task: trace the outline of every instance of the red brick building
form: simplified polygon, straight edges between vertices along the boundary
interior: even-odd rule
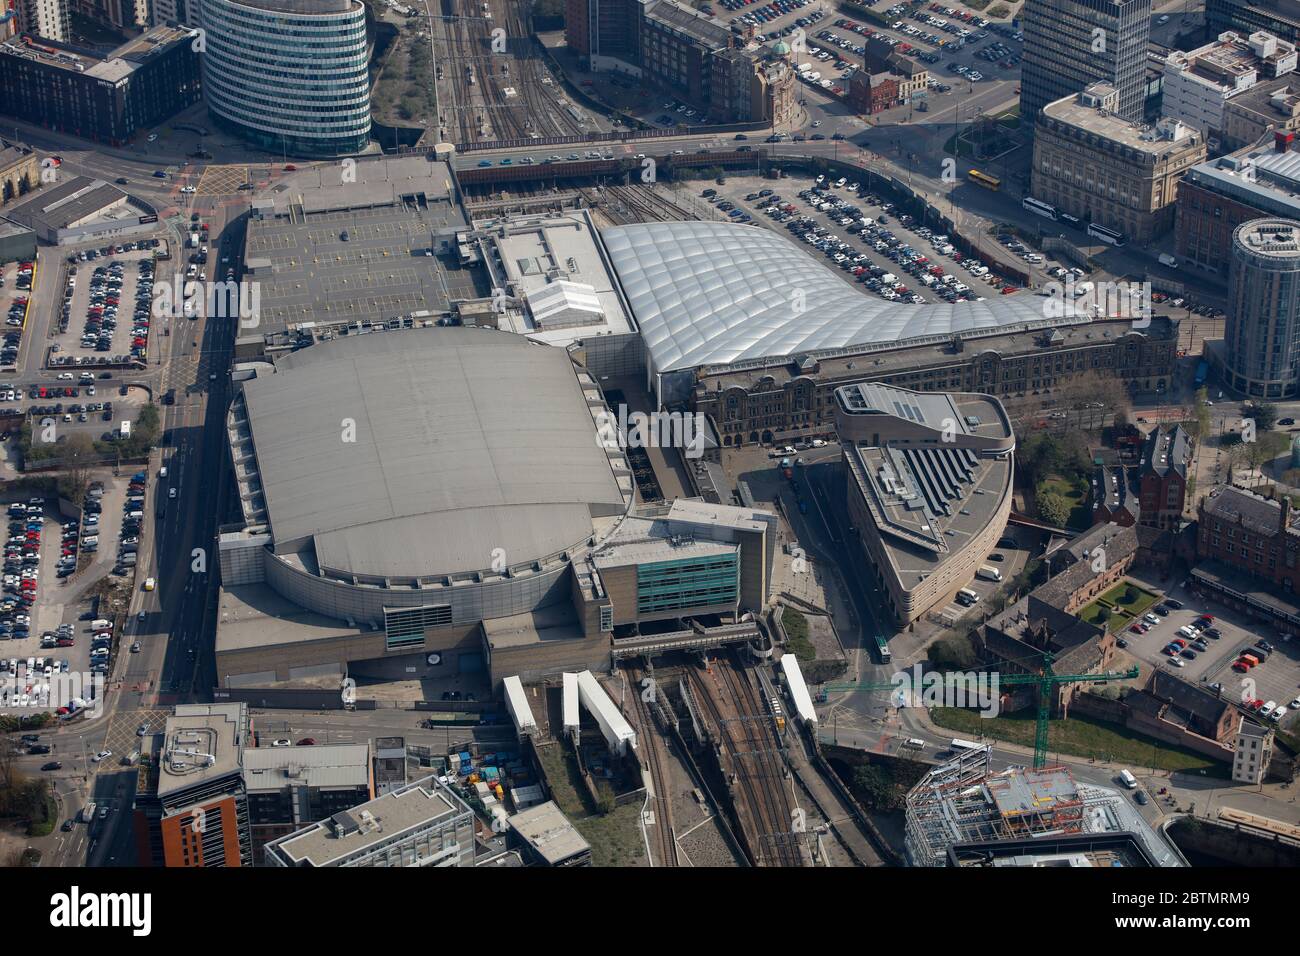
[[[857,112],[863,114],[875,114],[884,111],[897,103],[899,96],[899,83],[897,77],[885,72],[872,74],[864,70],[857,70],[849,77],[847,98],[852,108]]]
[[[1263,584],[1271,584],[1286,594],[1300,593],[1300,530],[1293,528],[1290,501],[1284,496],[1280,502],[1229,486],[1203,499],[1198,506],[1197,557],[1203,560],[1215,560]]]
[[[1187,467],[1191,457],[1191,438],[1180,425],[1169,429],[1158,427],[1149,434],[1143,447],[1139,470],[1140,492],[1140,522],[1146,526],[1162,529],[1177,529],[1181,524],[1186,496]]]

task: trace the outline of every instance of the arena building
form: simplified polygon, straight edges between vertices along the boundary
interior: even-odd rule
[[[231,692],[252,688],[338,688],[341,677],[427,679],[488,671],[493,686],[510,673],[533,676],[608,665],[615,637],[634,637],[642,622],[704,614],[732,622],[766,604],[775,538],[772,515],[747,509],[678,501],[665,512],[634,512],[635,485],[624,447],[602,441],[598,420],[608,411],[596,380],[565,351],[493,329],[441,327],[335,338],[242,370],[226,423],[243,522],[220,533],[221,592],[216,647],[219,686]]]
[[[879,384],[863,384],[838,388],[836,418],[845,468],[848,511],[866,560],[897,623],[904,627],[967,585],[1003,533],[1011,508],[1014,431],[998,399],[982,394],[921,393]]]

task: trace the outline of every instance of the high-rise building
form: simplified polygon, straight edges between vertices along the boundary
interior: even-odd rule
[[[1206,0],[1205,10],[1207,25],[1212,36],[1227,30],[1251,32],[1262,29],[1292,43],[1300,40],[1300,0]]]
[[[1259,83],[1277,79],[1293,72],[1297,66],[1297,52],[1294,45],[1264,32],[1257,32],[1247,37],[1226,31],[1211,43],[1188,52],[1174,51],[1166,56],[1163,72],[1162,115],[1179,120],[1217,139],[1225,124],[1226,108],[1229,102],[1252,89]]]
[[[639,33],[644,0],[567,0],[565,7],[566,44],[580,56],[586,58],[592,70],[633,68],[639,64]]]
[[[18,32],[32,34],[46,39],[66,42],[69,38],[69,0],[17,0],[16,8],[19,14]]]
[[[1300,389],[1300,221],[1266,217],[1241,224],[1233,234],[1223,358],[1225,382],[1235,391],[1255,397],[1274,399],[1295,397]]]
[[[1025,40],[1022,69],[1021,117],[1031,130],[1039,113],[1047,104],[1079,92],[1093,82],[1103,81],[1115,87],[1119,94],[1118,111],[1123,118],[1136,121],[1142,118],[1145,96],[1145,73],[1150,30],[1151,0],[1028,0],[1021,13]]]
[[[368,144],[371,123],[365,5],[359,0],[202,0],[199,16],[205,53],[202,59],[208,109],[217,125],[265,149],[287,156],[334,156],[361,152]]]
[[[135,810],[135,834],[139,865],[159,867],[239,867],[252,865],[252,844],[246,791],[243,776],[243,756],[252,732],[245,703],[180,705],[166,721],[161,738],[140,763]]]
[[[168,24],[173,25],[187,25],[193,22],[197,22],[197,11],[199,0],[195,0],[191,3],[186,0],[151,0],[150,7],[152,22],[156,25]]]

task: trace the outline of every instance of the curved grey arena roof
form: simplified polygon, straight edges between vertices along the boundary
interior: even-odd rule
[[[244,382],[243,389],[259,474],[277,552],[301,551],[310,543],[322,571],[368,578],[417,578],[488,569],[499,547],[509,567],[544,558],[587,540],[595,517],[621,514],[626,506],[568,353],[512,334],[477,328],[433,328],[344,337],[321,342],[281,358],[275,372]]]
[[[960,304],[914,305],[897,303],[862,293],[791,241],[767,229],[733,224],[695,221],[628,225],[605,229],[601,233],[657,372],[867,344],[897,342],[926,336],[986,330],[1044,320],[1043,298],[1022,294]]]

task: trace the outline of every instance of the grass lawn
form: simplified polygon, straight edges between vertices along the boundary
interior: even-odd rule
[[[1051,720],[1049,728],[1049,764],[1056,754],[1128,764],[1134,770],[1149,768],[1168,771],[1204,771],[1207,776],[1228,778],[1230,766],[1192,751],[1175,747],[1134,732],[1120,725],[1084,717],[1074,717],[1064,720]],[[929,712],[934,723],[965,737],[981,736],[1033,748],[1035,739],[1035,715],[1032,708],[990,719],[982,718],[978,712],[952,708],[935,708]]]
[[[1112,632],[1121,630],[1134,620],[1139,618],[1160,599],[1158,595],[1126,580],[1119,583],[1080,610],[1077,616],[1081,619],[1099,626],[1105,626]],[[1109,618],[1103,622],[1103,609],[1110,611]],[[1131,589],[1132,593],[1131,599],[1129,593]]]
[[[1062,496],[1072,507],[1066,527],[1081,529],[1085,529],[1091,526],[1091,511],[1089,503],[1089,489],[1087,483],[1083,481],[1072,483],[1059,476],[1041,481],[1036,490],[1037,495],[1054,492]]]
[[[785,630],[788,640],[788,646],[799,661],[812,661],[816,659],[816,650],[809,640],[807,620],[801,612],[787,605],[783,610],[782,619],[782,625]]]
[[[645,853],[639,824],[641,803],[635,800],[604,815],[590,812],[582,790],[575,759],[559,746],[546,746],[537,748],[555,803],[591,846],[593,866],[620,866],[643,865]]]

